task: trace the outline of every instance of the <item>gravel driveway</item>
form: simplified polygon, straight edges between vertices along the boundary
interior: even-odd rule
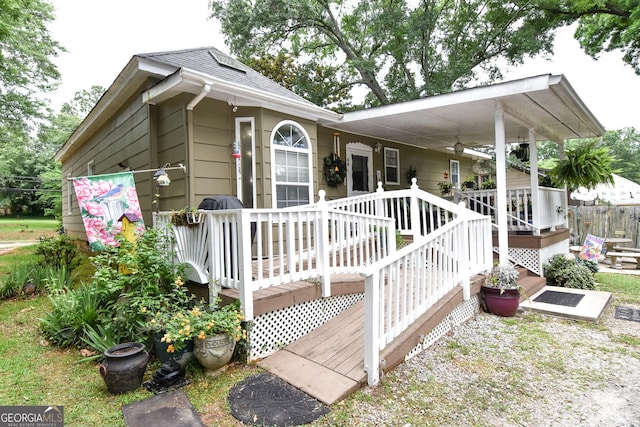
[[[413,426],[640,426],[640,323],[614,318],[615,300],[607,309],[598,324],[568,320],[522,311],[513,318],[504,318],[482,313],[390,373],[380,387],[363,389],[356,398],[349,398],[344,404],[347,408],[344,413],[331,415],[314,425]]]

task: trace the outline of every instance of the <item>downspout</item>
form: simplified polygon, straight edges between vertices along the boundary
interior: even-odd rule
[[[195,194],[193,192],[195,188],[195,171],[194,166],[195,162],[194,153],[194,137],[193,110],[198,103],[211,91],[211,85],[204,83],[202,89],[186,106],[187,114],[187,136],[186,163],[188,166],[190,173],[188,174],[187,189],[187,205],[191,206],[192,202],[195,198]]]

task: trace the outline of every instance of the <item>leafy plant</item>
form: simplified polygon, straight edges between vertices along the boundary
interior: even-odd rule
[[[72,288],[76,275],[68,270],[66,266],[62,265],[63,266],[45,268],[40,282],[41,286],[45,288],[48,293],[54,295],[64,292],[67,290]]]
[[[219,334],[224,334],[232,337],[237,341],[241,339],[246,339],[246,331],[242,331],[241,324],[243,317],[239,310],[238,304],[234,303],[221,307],[210,310],[197,306],[189,310],[174,313],[170,318],[160,321],[164,323],[165,334],[161,341],[170,345],[166,351],[171,352],[182,349],[187,341],[195,339],[204,340],[207,336]]]
[[[595,282],[592,271],[582,262],[576,262],[575,260],[569,259],[562,254],[558,254],[553,256],[550,260],[543,265],[546,279],[549,286],[554,286],[581,289],[595,290]]]
[[[447,181],[440,181],[439,183],[438,181],[438,186],[440,193],[442,196],[446,196],[451,194],[453,188],[453,184],[451,182]]]
[[[483,190],[488,189],[495,189],[497,188],[497,184],[495,180],[493,179],[488,179],[483,182],[481,187]]]
[[[492,270],[487,276],[485,286],[503,290],[508,289],[519,289],[518,283],[519,272],[512,264],[506,263],[508,264],[496,264]]]
[[[69,272],[77,267],[81,261],[76,239],[64,234],[55,237],[41,237],[35,250],[35,254],[42,257],[44,266],[51,267],[59,267],[64,266]]]
[[[593,140],[588,142],[567,150],[565,159],[558,160],[557,164],[548,172],[555,183],[561,186],[566,185],[569,189],[574,190],[581,186],[590,189],[599,184],[607,184],[614,185],[612,165],[613,158],[609,154],[608,147],[597,146],[597,140]]]
[[[33,286],[33,293],[37,290],[40,280],[41,271],[36,264],[30,263],[16,263],[12,264],[8,273],[0,281],[0,298],[10,298],[19,295],[25,290],[25,286],[29,285]]]
[[[98,324],[95,328],[89,325],[85,326],[84,334],[81,338],[82,342],[97,352],[94,356],[87,356],[86,360],[94,360],[103,357],[103,353],[110,348],[118,344],[118,339],[112,328],[108,325],[104,326]]]

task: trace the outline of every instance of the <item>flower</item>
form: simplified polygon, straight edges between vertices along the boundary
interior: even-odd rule
[[[241,339],[246,339],[246,332],[242,329],[241,324],[243,317],[239,310],[238,303],[235,303],[221,307],[215,307],[211,310],[202,306],[196,306],[191,309],[176,313],[166,320],[164,327],[165,333],[160,341],[169,345],[167,351],[171,352],[182,349],[188,340],[197,339],[204,340],[207,336],[219,334],[225,334],[231,336],[237,341]]]
[[[485,286],[500,289],[503,291],[507,289],[519,289],[518,282],[519,273],[515,266],[509,263],[505,264],[496,264],[491,272],[487,276]]]

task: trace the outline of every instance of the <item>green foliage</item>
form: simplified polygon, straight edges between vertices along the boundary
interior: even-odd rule
[[[169,344],[167,351],[172,352],[182,349],[185,345],[187,341],[198,339],[204,340],[207,336],[221,334],[229,335],[237,341],[242,339],[246,339],[246,332],[242,331],[241,324],[243,317],[239,310],[239,304],[235,303],[220,307],[211,310],[203,307],[197,306],[185,311],[177,311],[173,313],[167,318],[161,320],[165,334],[160,341]]]
[[[598,146],[596,139],[577,146],[566,151],[566,158],[559,160],[553,168],[548,172],[555,183],[562,186],[566,185],[570,190],[574,190],[581,186],[590,189],[599,184],[614,184],[612,166],[612,159],[607,148],[602,146]]]
[[[475,80],[490,82],[501,78],[499,60],[505,59],[508,65],[521,64],[526,57],[552,51],[553,29],[563,24],[562,17],[542,15],[536,7],[536,2],[524,2],[491,0],[487,1],[443,2],[436,0],[426,0],[409,5],[407,1],[361,0],[347,4],[341,1],[311,2],[304,0],[212,0],[210,4],[212,16],[220,20],[226,44],[243,61],[253,58],[294,58],[296,68],[305,70],[313,77],[321,76],[318,92],[314,94],[314,85],[293,85],[294,90],[302,96],[331,103],[332,92],[327,89],[334,86],[339,92],[363,85],[368,91],[364,105],[378,105],[418,98],[422,96],[448,92]],[[285,74],[282,80],[294,81]]]
[[[81,255],[78,249],[77,243],[77,239],[65,234],[61,234],[56,237],[44,237],[40,238],[39,243],[35,250],[35,255],[42,257],[42,264],[46,267],[64,267],[67,271],[72,271],[81,263]]]
[[[179,276],[181,270],[172,264],[168,255],[171,249],[168,239],[154,229],[148,229],[138,238],[135,245],[121,238],[118,247],[106,249],[91,259],[96,270],[89,284],[76,289],[69,289],[64,293],[51,298],[53,310],[44,317],[41,325],[44,334],[54,343],[60,345],[78,345],[87,340],[91,340],[87,333],[103,330],[109,332],[117,342],[133,341],[147,343],[150,337],[147,325],[149,319],[160,313],[183,310],[193,305],[193,297],[184,286]]]
[[[41,277],[40,284],[42,288],[46,289],[47,293],[51,295],[56,295],[65,292],[73,287],[76,276],[74,273],[67,269],[68,268],[64,265],[57,267],[46,267],[43,269],[43,273]]]
[[[42,117],[43,102],[36,94],[55,89],[60,76],[55,64],[52,59],[65,49],[50,37],[47,24],[53,20],[53,5],[44,0],[3,0],[0,4],[0,82],[0,135],[26,133],[35,119]],[[10,142],[10,139],[0,141],[0,145]]]
[[[485,286],[501,289],[519,289],[518,283],[519,273],[515,266],[509,263],[505,264],[496,264],[492,270],[487,276]]]
[[[87,324],[84,329],[84,333],[81,337],[82,342],[91,349],[98,353],[85,359],[90,360],[97,359],[102,357],[104,352],[115,345],[119,344],[117,336],[109,324],[106,327],[98,324],[95,328]]]
[[[547,280],[547,285],[571,288],[593,290],[595,289],[595,280],[591,269],[582,262],[578,262],[568,258],[561,254],[556,254],[549,261],[544,264],[544,273]]]
[[[10,268],[8,274],[4,275],[0,281],[0,298],[7,299],[22,294],[25,285],[30,284],[37,287],[39,281],[40,271],[37,265],[32,263],[15,263]]]

